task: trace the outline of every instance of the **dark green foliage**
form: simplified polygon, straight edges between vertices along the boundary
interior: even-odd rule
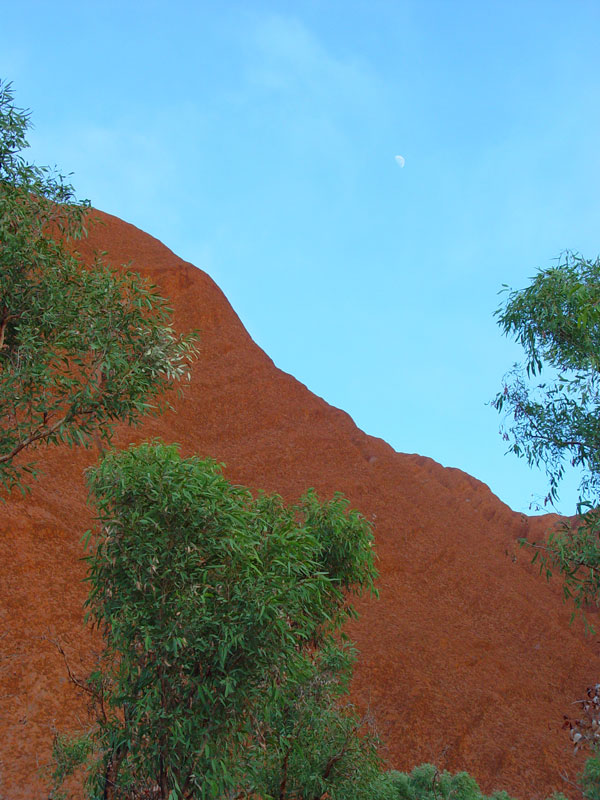
[[[143,414],[159,412],[163,392],[187,374],[195,351],[195,335],[177,336],[170,325],[171,311],[154,286],[133,272],[115,272],[98,258],[92,268],[85,268],[72,249],[76,240],[86,235],[90,203],[77,201],[65,177],[49,169],[28,164],[20,154],[27,146],[28,113],[14,106],[11,86],[0,81],[0,418],[0,483],[7,487],[22,486],[24,473],[33,471],[31,465],[14,459],[21,451],[38,443],[89,444],[95,432],[107,442],[117,421],[137,422]]]
[[[361,724],[351,708],[337,707],[349,680],[354,654],[339,629],[352,610],[346,593],[373,589],[374,572],[371,528],[340,496],[322,505],[312,491],[289,509],[277,495],[253,498],[248,490],[231,485],[214,462],[180,458],[176,446],[146,444],[122,453],[111,453],[88,475],[100,526],[89,559],[89,617],[105,636],[106,650],[100,669],[89,680],[98,706],[89,786],[90,797],[141,797],[144,790],[157,791],[160,798],[279,797],[319,797],[327,790],[333,798],[367,797],[358,791],[379,771],[374,739],[369,732],[359,736]]]

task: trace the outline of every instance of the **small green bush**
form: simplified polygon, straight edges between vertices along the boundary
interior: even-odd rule
[[[597,749],[594,755],[586,761],[583,773],[580,777],[580,785],[583,793],[583,797],[587,800],[600,800],[600,753]]]

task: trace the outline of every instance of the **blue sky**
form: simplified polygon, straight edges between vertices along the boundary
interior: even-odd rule
[[[473,474],[516,510],[528,511],[532,497],[545,494],[546,479],[505,453],[496,412],[486,404],[500,388],[503,375],[520,354],[516,346],[503,339],[492,317],[502,283],[518,288],[568,247],[592,258],[600,253],[600,4],[586,1],[464,0],[252,2],[38,2],[24,0],[4,7],[0,76],[13,82],[18,104],[33,110],[30,159],[71,171],[78,194],[156,236],[179,255],[207,271],[221,287],[257,343],[283,368],[331,403],[346,410],[366,433],[382,437],[401,452],[417,452]],[[574,494],[567,486],[561,508],[571,512]]]

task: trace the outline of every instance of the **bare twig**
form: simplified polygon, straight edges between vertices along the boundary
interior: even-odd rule
[[[573,781],[568,778],[564,772],[559,772],[560,775],[563,781],[564,781],[571,786],[581,793],[582,797],[586,796],[584,791],[580,785]]]
[[[43,637],[52,643],[62,656],[66,667],[69,678],[76,686],[97,699],[97,694],[93,689],[80,679],[76,677],[73,673],[66,654],[59,640],[48,637]]]

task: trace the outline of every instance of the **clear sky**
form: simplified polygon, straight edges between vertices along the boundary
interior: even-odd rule
[[[349,412],[360,428],[389,442],[398,451],[420,453],[473,474],[516,510],[528,511],[532,497],[545,494],[546,480],[503,450],[497,413],[487,405],[520,350],[502,338],[493,316],[502,283],[518,289],[568,247],[590,258],[600,254],[600,4],[595,0],[373,0],[197,2],[23,0],[3,6],[0,76],[13,82],[17,103],[33,111],[30,159],[74,172],[71,180],[81,197],[153,234],[183,258],[206,270],[223,290],[254,339],[277,363],[329,402]],[[561,510],[572,512],[573,491],[565,491]]]

